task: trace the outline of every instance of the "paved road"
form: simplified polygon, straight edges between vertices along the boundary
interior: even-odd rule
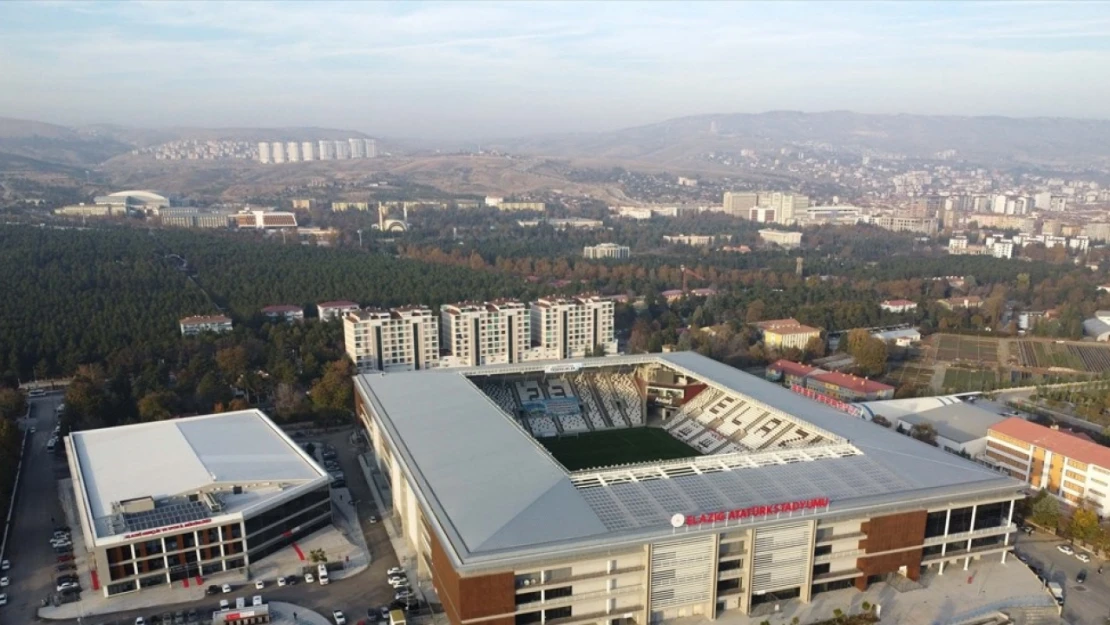
[[[1029,558],[1030,562],[1039,568],[1047,580],[1059,582],[1065,588],[1065,604],[1063,616],[1068,622],[1078,625],[1102,625],[1110,612],[1110,565],[1101,576],[1096,572],[1100,564],[1105,564],[1096,558],[1086,564],[1071,556],[1058,552],[1057,546],[1064,543],[1060,538],[1039,532],[1031,536],[1020,535],[1016,542],[1016,551]],[[1082,584],[1076,583],[1076,576],[1082,570],[1088,571],[1088,580]]]
[[[33,400],[31,420],[37,431],[31,444],[21,483],[12,536],[9,541],[12,585],[8,589],[9,605],[0,609],[1,623],[28,623],[37,621],[36,611],[54,585],[56,558],[48,542],[52,530],[51,517],[61,520],[63,515],[58,499],[56,480],[66,476],[64,455],[56,458],[44,450],[55,423],[54,408],[62,399],[59,395]],[[336,581],[326,586],[301,582],[294,586],[278,587],[270,579],[266,589],[259,591],[251,585],[236,588],[232,594],[209,597],[203,600],[87,618],[82,621],[86,625],[98,625],[104,623],[133,623],[136,617],[193,609],[202,613],[218,609],[219,600],[262,594],[267,601],[279,601],[296,604],[329,616],[334,609],[342,609],[353,622],[365,617],[367,609],[389,603],[394,593],[385,581],[387,570],[398,563],[383,524],[368,522],[371,516],[380,517],[369,489],[358,468],[357,457],[348,442],[352,429],[347,429],[321,438],[336,448],[340,463],[348,479],[348,487],[354,496],[362,528],[373,557],[370,569],[349,579]]]
[[[36,620],[35,614],[43,599],[53,592],[56,556],[49,544],[53,529],[52,517],[59,520],[64,518],[57,495],[55,469],[60,468],[65,473],[64,454],[57,456],[45,450],[56,420],[54,409],[63,400],[60,393],[30,400],[31,413],[25,427],[33,427],[37,430],[29,442],[26,459],[20,479],[18,498],[5,557],[11,561],[12,567],[8,573],[12,584],[7,588],[8,604],[3,610],[4,622],[29,623]]]

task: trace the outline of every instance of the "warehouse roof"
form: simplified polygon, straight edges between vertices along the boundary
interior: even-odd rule
[[[80,486],[99,538],[113,534],[109,518],[116,514],[122,502],[150,497],[156,502],[175,500],[200,491],[232,490],[235,485],[250,490],[271,490],[277,494],[279,485],[303,483],[326,477],[326,473],[264,414],[257,410],[242,411],[75,432],[68,438],[76,465],[75,484]],[[252,505],[258,502],[258,497],[245,497]]]

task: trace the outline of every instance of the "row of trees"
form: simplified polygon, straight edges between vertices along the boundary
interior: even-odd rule
[[[1042,527],[1050,529],[1071,540],[1084,543],[1102,552],[1110,551],[1110,531],[1101,525],[1099,517],[1090,501],[1083,501],[1067,515],[1062,511],[1060,501],[1043,489],[1032,498],[1024,502],[1026,517],[1032,522]]]

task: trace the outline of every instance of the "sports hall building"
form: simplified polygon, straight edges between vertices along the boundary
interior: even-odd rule
[[[693,614],[714,618],[728,611],[750,614],[794,597],[807,602],[817,593],[902,577],[917,580],[925,568],[966,567],[972,558],[1007,558],[1015,501],[1024,497],[1020,481],[861,419],[853,418],[766,381],[691,352],[683,352],[356,376],[358,411],[374,447],[378,464],[391,483],[393,508],[422,577],[430,578],[453,625],[644,624]]]
[[[223,571],[239,570],[332,523],[328,474],[261,411],[249,410],[71,433],[65,442],[87,564],[94,588],[109,596],[170,584],[186,586]]]

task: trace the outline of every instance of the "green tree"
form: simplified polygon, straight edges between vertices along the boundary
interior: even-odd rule
[[[1030,518],[1035,524],[1048,528],[1055,529],[1060,519],[1060,511],[1059,502],[1049,494],[1045,493],[1045,495],[1032,504]]]
[[[26,397],[23,392],[17,389],[7,388],[0,388],[0,418],[7,418],[9,419],[23,416],[27,410],[27,404]]]
[[[178,402],[177,397],[174,393],[167,391],[158,391],[146,395],[138,401],[138,410],[139,418],[144,422],[165,420],[170,418],[175,414]]]
[[[349,360],[344,358],[329,364],[325,375],[311,387],[310,395],[313,406],[319,410],[343,411],[350,412],[353,408],[353,367]]]
[[[1067,534],[1073,539],[1085,542],[1094,542],[1099,536],[1102,531],[1097,514],[1092,508],[1091,503],[1085,500],[1072,514],[1067,524]]]

